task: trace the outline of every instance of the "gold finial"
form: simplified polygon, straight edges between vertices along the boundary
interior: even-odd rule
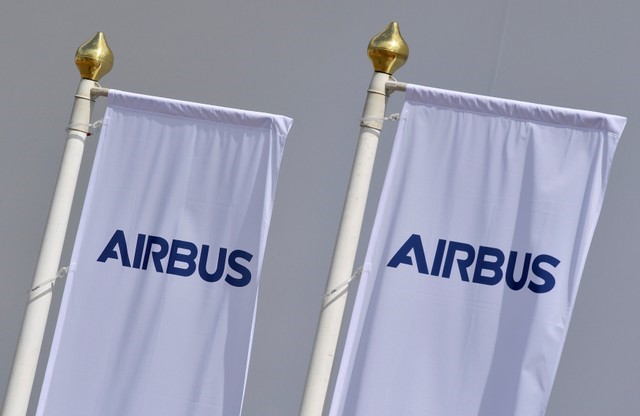
[[[110,49],[102,32],[98,32],[94,37],[79,47],[75,56],[75,63],[80,73],[82,78],[98,81],[111,70],[114,58],[111,49]]]
[[[404,65],[408,58],[409,53],[409,49],[407,44],[400,34],[398,23],[392,21],[384,30],[372,38],[369,44],[367,52],[376,72],[382,72],[392,75],[398,69]]]

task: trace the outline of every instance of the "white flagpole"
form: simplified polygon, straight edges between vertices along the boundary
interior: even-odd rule
[[[408,47],[400,35],[398,23],[392,22],[369,42],[368,53],[375,70],[367,93],[358,143],[335,247],[316,335],[315,341],[300,409],[300,416],[318,416],[322,415],[347,297],[348,285],[340,286],[349,279],[352,273],[372,174],[379,136],[382,128],[388,94],[386,86],[393,73],[405,63],[408,57]]]
[[[66,145],[42,243],[31,290],[29,295],[25,314],[2,410],[2,416],[24,416],[27,412],[50,307],[53,285],[61,255],[84,147],[84,142],[88,132],[93,103],[92,88],[99,87],[97,81],[112,69],[113,56],[107,44],[103,34],[99,32],[90,40],[78,48],[75,58],[75,62],[82,76],[75,98],[69,124]]]

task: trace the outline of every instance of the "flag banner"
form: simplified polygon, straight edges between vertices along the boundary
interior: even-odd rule
[[[283,149],[292,120],[286,117],[199,104],[110,90],[100,139],[76,239],[52,347],[39,402],[37,414],[55,416],[195,415],[240,415],[254,324],[260,272]]]
[[[526,103],[409,85],[356,299],[331,407],[330,415],[476,416],[543,416],[559,362],[584,264],[601,207],[614,151],[627,119],[615,116]]]

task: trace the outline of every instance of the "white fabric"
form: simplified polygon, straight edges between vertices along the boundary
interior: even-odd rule
[[[290,118],[152,97],[110,90],[108,105],[79,228],[37,414],[54,416],[239,415],[243,398],[261,267],[284,142],[291,124]]]
[[[330,414],[350,416],[392,415],[413,416],[543,416],[561,354],[585,260],[602,203],[614,151],[626,119],[592,112],[563,109],[409,85],[358,292],[335,390]]]

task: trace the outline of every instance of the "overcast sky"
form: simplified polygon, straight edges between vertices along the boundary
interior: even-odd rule
[[[79,75],[72,61],[77,47],[102,30],[115,55],[114,69],[101,82],[104,86],[128,91],[291,116],[295,120],[285,149],[261,281],[257,321],[244,410],[244,415],[285,416],[297,414],[356,142],[359,120],[372,67],[365,53],[369,39],[394,19],[411,49],[408,63],[394,75],[402,81],[448,89],[622,115],[629,119],[614,159],[608,190],[587,263],[547,415],[640,415],[640,327],[637,322],[640,287],[636,263],[640,253],[640,206],[639,181],[640,59],[638,55],[640,3],[635,0],[446,0],[349,1],[259,0],[226,2],[146,0],[97,2],[70,0],[50,1],[23,0],[3,3],[0,15],[0,130],[0,236],[0,393],[5,389],[63,149],[66,128]],[[362,261],[396,126],[387,121],[381,139],[358,262]],[[67,246],[71,247],[98,135],[88,140]],[[47,350],[63,285],[58,285],[47,338]],[[400,111],[403,95],[396,92],[389,102],[388,113]],[[107,101],[103,97],[97,104],[93,119],[100,119]],[[66,266],[70,253],[68,247],[62,262]]]

